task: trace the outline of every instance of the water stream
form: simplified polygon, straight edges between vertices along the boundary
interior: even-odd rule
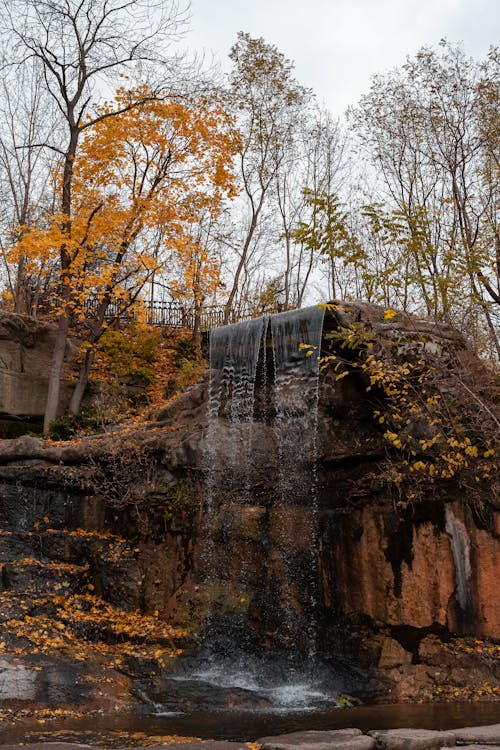
[[[144,737],[152,736],[156,737],[178,735],[220,740],[253,741],[260,737],[302,730],[328,730],[356,727],[362,730],[410,727],[441,730],[498,723],[499,717],[498,703],[437,703],[429,704],[379,705],[321,711],[317,713],[271,714],[264,712],[243,712],[232,710],[224,713],[208,711],[168,717],[138,716],[130,712],[126,715],[106,717],[93,716],[90,727],[88,717],[77,719],[67,718],[42,725],[34,721],[15,723],[3,729],[2,742],[73,742],[90,743],[112,748],[125,745],[144,744]]]
[[[235,699],[271,710],[311,710],[333,699],[329,669],[315,658],[317,593],[316,433],[318,401],[318,373],[324,311],[315,306],[216,329],[210,335],[210,369],[208,419],[205,454],[207,479],[203,526],[206,531],[202,561],[203,585],[210,593],[211,606],[206,619],[205,640],[201,651],[172,677],[171,693],[195,691],[202,685],[240,693]],[[255,539],[247,540],[245,549],[232,549],[230,522],[235,526],[253,516],[260,525]],[[231,590],[242,604],[240,617],[233,616],[230,625],[221,615]],[[256,640],[248,612],[258,610],[261,631]],[[256,498],[263,476],[272,477],[264,500]],[[260,558],[261,580],[255,581],[255,558]],[[228,554],[239,555],[236,575],[233,557],[229,563]]]
[[[274,398],[275,410],[274,429],[278,455],[278,478],[277,496],[274,511],[278,533],[277,547],[282,564],[280,590],[276,592],[285,616],[281,617],[282,637],[287,638],[291,646],[301,646],[312,656],[316,650],[317,632],[316,612],[317,608],[317,522],[316,471],[319,361],[324,315],[324,309],[316,306],[271,316],[271,327],[274,368]],[[301,554],[297,555],[297,542],[300,538]],[[298,632],[302,643],[296,643]]]

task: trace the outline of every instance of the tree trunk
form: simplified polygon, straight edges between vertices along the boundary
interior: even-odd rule
[[[71,297],[71,275],[70,271],[71,261],[67,246],[63,244],[60,250],[61,272],[61,294],[63,306],[58,323],[58,327],[49,377],[48,391],[43,430],[44,434],[48,433],[50,423],[56,418],[59,405],[60,387],[69,327],[69,312],[68,303]],[[71,238],[71,200],[74,163],[78,143],[79,131],[76,126],[71,126],[70,139],[64,162],[61,207],[63,215],[63,229],[67,239]]]
[[[70,414],[78,414],[81,408],[81,404],[87,387],[90,371],[93,362],[94,354],[94,347],[87,348],[84,361],[80,370],[79,377],[71,398],[69,409]]]
[[[17,271],[17,276],[15,289],[14,312],[19,314],[26,313],[30,314],[26,304],[27,295],[26,294],[25,271],[25,258],[23,254],[18,262]]]
[[[59,318],[49,379],[43,429],[43,433],[47,434],[51,424],[57,416],[60,394],[61,376],[63,367],[66,348],[69,325],[69,321],[67,313],[63,312]]]

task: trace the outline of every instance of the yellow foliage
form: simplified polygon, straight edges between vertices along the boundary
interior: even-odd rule
[[[476,481],[492,478],[492,461],[476,461],[480,459],[491,459],[495,454],[494,448],[489,445],[493,439],[492,435],[478,433],[474,427],[474,442],[467,434],[468,428],[464,422],[462,413],[452,414],[447,391],[440,386],[440,377],[431,362],[423,355],[403,360],[381,347],[376,351],[365,346],[359,367],[368,380],[367,391],[373,391],[378,408],[373,410],[373,416],[377,423],[384,426],[383,436],[389,444],[400,453],[401,464],[413,478],[413,482],[434,482],[437,478],[448,479],[459,476],[463,471],[474,466],[476,473]],[[343,367],[342,357],[330,354],[322,359],[322,368],[333,364],[335,371]],[[354,329],[342,336],[342,342],[352,340]],[[337,381],[346,376],[353,368],[352,362],[349,369],[336,376]],[[390,309],[385,311],[384,319],[391,319],[396,313]],[[466,418],[475,420],[475,409]]]
[[[104,299],[116,300],[126,307],[131,303],[131,289],[138,289],[159,265],[168,261],[181,275],[179,286],[186,288],[200,287],[200,294],[219,285],[218,261],[207,253],[197,238],[196,226],[202,217],[217,218],[224,198],[236,195],[232,160],[239,141],[227,114],[216,104],[205,97],[175,100],[165,95],[156,99],[144,85],[131,90],[119,88],[113,102],[106,103],[98,110],[97,116],[122,111],[116,115],[106,117],[84,131],[82,143],[73,164],[72,217],[56,212],[37,225],[17,228],[18,242],[9,250],[9,261],[16,262],[22,255],[26,260],[28,270],[36,270],[61,258],[62,272],[52,291],[54,305],[68,304],[68,294],[61,298],[62,288],[69,289],[69,308],[76,318],[88,318],[87,301],[90,297],[100,303]],[[56,173],[53,179],[61,187],[63,174]],[[130,102],[142,100],[142,104],[130,108]]]

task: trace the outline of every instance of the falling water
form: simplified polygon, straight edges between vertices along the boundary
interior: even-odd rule
[[[289,502],[296,499],[300,501],[310,497],[315,487],[305,488],[303,471],[306,465],[313,466],[316,458],[316,430],[317,426],[319,358],[325,309],[315,306],[272,316],[271,323],[275,377],[274,397],[276,410],[275,427],[279,452],[280,480],[279,490],[282,501]]]
[[[267,326],[267,319],[259,318],[213,330],[210,335],[210,372],[208,406],[208,422],[205,449],[206,489],[203,524],[205,539],[201,556],[203,585],[208,597],[207,632],[212,629],[218,614],[217,609],[222,605],[228,585],[224,575],[224,545],[221,539],[221,531],[224,505],[245,502],[249,493],[251,456],[256,373],[262,339]],[[240,579],[244,582],[245,576],[243,571]],[[246,592],[240,591],[240,596],[244,596]]]
[[[223,478],[235,487],[236,483],[241,481],[242,465],[248,467],[250,462],[255,393],[255,383],[258,359],[264,332],[267,326],[267,318],[259,318],[213,330],[210,335],[210,372],[207,439],[206,452],[208,463],[209,495],[213,495],[213,488],[221,486]]]
[[[302,646],[311,653],[316,649],[317,562],[316,436],[317,430],[319,358],[324,318],[324,310],[316,306],[275,315],[271,319],[274,366],[274,398],[275,412],[274,429],[278,453],[278,483],[274,513],[278,531],[278,551],[281,564],[281,583],[279,597],[284,616],[281,625],[283,635],[293,643],[301,631]],[[296,549],[300,539],[300,550]],[[300,613],[296,611],[300,602]]]
[[[207,641],[195,664],[187,668],[185,679],[249,690],[288,708],[324,700],[326,693],[319,685],[320,665],[312,660],[316,637],[317,538],[315,472],[319,358],[324,312],[316,306],[215,329],[210,335],[210,375],[206,451],[207,488],[203,522],[205,549],[201,563],[212,606],[207,619]],[[232,634],[218,610],[223,600],[223,589],[248,593],[260,618],[259,644],[265,643],[273,654],[256,658],[249,638],[250,651],[246,650],[245,636]],[[230,538],[232,523],[257,510],[262,515],[261,536],[252,541]],[[247,557],[259,558],[260,579],[248,580]],[[238,567],[226,556],[240,554]],[[256,480],[258,476],[265,486],[256,493]],[[287,655],[281,663],[276,650]],[[252,630],[249,613],[246,628]]]
[[[206,453],[207,465],[207,489],[204,527],[208,529],[204,558],[206,580],[212,584],[220,582],[221,569],[220,546],[221,509],[226,503],[255,505],[254,476],[267,460],[274,469],[275,480],[270,502],[267,506],[267,530],[268,538],[264,579],[256,598],[259,611],[263,613],[266,631],[275,632],[281,644],[298,645],[308,651],[314,651],[317,572],[316,474],[315,470],[319,359],[324,313],[324,309],[315,306],[212,330],[210,341],[210,380]],[[263,445],[253,445],[254,429],[258,422],[261,432],[267,422],[267,439],[258,441],[266,446],[266,456],[259,452]],[[239,583],[242,591],[247,588],[246,572],[247,560],[242,558]],[[273,368],[268,379],[267,355],[269,334]],[[259,397],[256,402],[256,381],[259,377]]]

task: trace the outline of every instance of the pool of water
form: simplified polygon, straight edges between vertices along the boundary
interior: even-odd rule
[[[174,735],[225,740],[252,741],[263,736],[309,729],[338,729],[355,726],[363,730],[408,727],[446,730],[458,727],[500,723],[500,703],[451,704],[436,703],[430,704],[380,705],[310,711],[269,712],[228,710],[213,712],[192,712],[188,714],[108,717],[95,717],[77,720],[67,719],[40,726],[35,722],[3,728],[0,735],[2,743],[14,743],[44,741],[62,741],[83,742],[110,747],[127,744],[140,744],[143,738],[149,736],[164,737]]]

